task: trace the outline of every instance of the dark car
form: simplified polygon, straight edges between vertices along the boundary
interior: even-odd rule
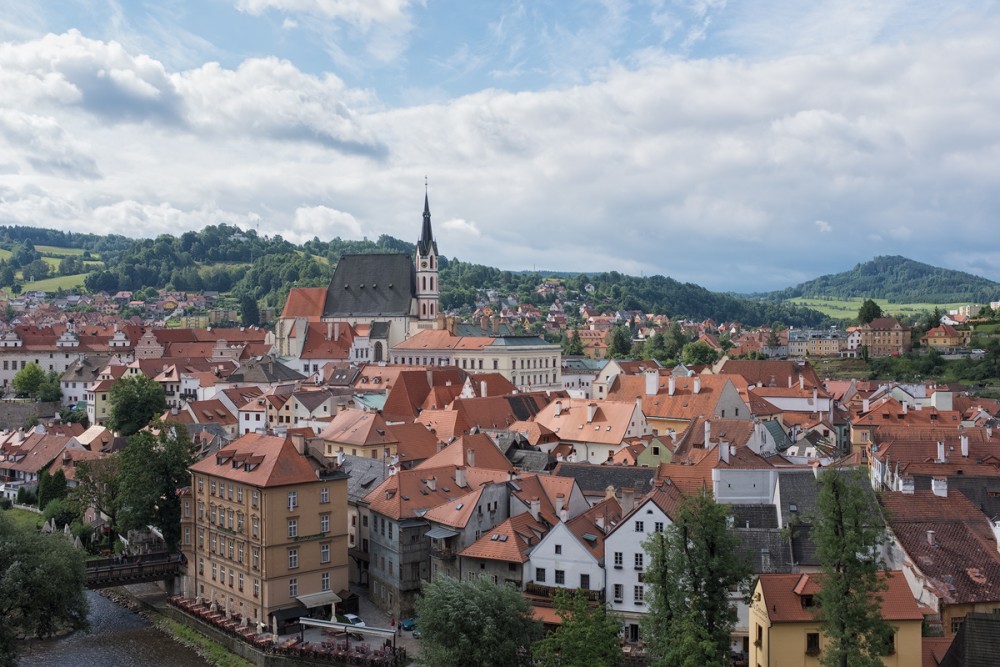
[[[402,620],[400,624],[401,629],[407,631],[412,631],[416,626],[416,618],[408,618]]]

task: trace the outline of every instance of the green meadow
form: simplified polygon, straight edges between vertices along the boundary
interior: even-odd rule
[[[854,298],[846,299],[821,297],[797,297],[787,301],[811,308],[837,319],[855,319],[865,298]],[[874,299],[886,314],[906,318],[932,311],[937,308],[943,312],[968,304],[962,303],[936,304],[932,303],[891,303],[888,299]]]

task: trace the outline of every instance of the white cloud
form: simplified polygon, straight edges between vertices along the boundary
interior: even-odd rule
[[[285,238],[297,242],[303,242],[317,236],[323,239],[338,237],[349,240],[360,240],[364,236],[360,223],[350,214],[324,206],[315,206],[311,207],[300,207],[295,211],[291,229],[288,233],[284,234]]]
[[[828,233],[832,232],[832,226],[828,222],[821,220],[817,220],[813,222],[821,233]]]
[[[441,228],[447,232],[476,237],[483,235],[474,222],[468,221],[461,219],[450,219],[441,224]]]
[[[412,4],[410,0],[236,0],[236,8],[254,14],[260,14],[268,10],[273,10],[297,14],[310,15],[327,19],[342,20],[361,27],[367,27],[373,24],[397,22],[403,19],[408,8]]]

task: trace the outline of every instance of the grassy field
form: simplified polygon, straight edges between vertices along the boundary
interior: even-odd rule
[[[861,298],[842,299],[807,297],[798,297],[787,301],[817,310],[833,318],[842,319],[855,319],[861,306],[865,299]],[[931,312],[938,307],[942,312],[968,304],[962,303],[939,304],[927,303],[891,303],[885,299],[873,299],[882,309],[886,314],[907,317],[921,314],[927,312]]]
[[[43,520],[42,515],[32,512],[19,509],[13,508],[4,512],[5,516],[15,524],[24,528],[33,530],[38,528],[41,524]]]
[[[47,291],[56,291],[59,289],[69,289],[79,286],[83,286],[87,273],[55,277],[23,284],[24,291],[32,291],[36,290]]]
[[[4,249],[0,248],[0,260],[5,260],[9,259],[12,255],[13,253],[9,250]]]
[[[39,253],[63,256],[80,256],[84,253],[84,249],[74,248],[67,248],[54,246],[36,245],[35,248]]]

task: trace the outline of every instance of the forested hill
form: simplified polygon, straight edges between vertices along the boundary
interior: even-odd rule
[[[799,297],[870,298],[883,298],[899,303],[911,302],[950,303],[963,301],[985,303],[996,300],[1000,294],[1000,284],[972,274],[933,266],[898,256],[879,256],[868,262],[857,265],[849,271],[827,275],[766,295],[775,301]]]
[[[291,286],[326,285],[340,256],[349,253],[397,252],[413,254],[415,245],[383,234],[376,240],[313,239],[297,246],[279,236],[263,237],[253,231],[222,224],[175,236],[167,235],[144,239],[71,233],[28,227],[0,227],[0,247],[8,256],[0,261],[0,288],[22,280],[28,266],[38,267],[57,248],[74,248],[87,262],[60,264],[60,272],[88,270],[83,282],[88,290],[108,292],[171,289],[183,291],[216,291],[255,299],[260,305],[281,308]],[[613,272],[589,275],[557,274],[564,292],[540,294],[537,289],[543,280],[557,275],[547,272],[514,272],[441,257],[441,307],[461,313],[473,311],[489,293],[496,298],[545,307],[556,299],[587,304],[600,311],[639,311],[697,320],[710,318],[718,322],[737,321],[750,326],[779,322],[796,327],[824,325],[825,317],[819,312],[797,305],[710,291],[700,286],[661,276],[635,277]]]

